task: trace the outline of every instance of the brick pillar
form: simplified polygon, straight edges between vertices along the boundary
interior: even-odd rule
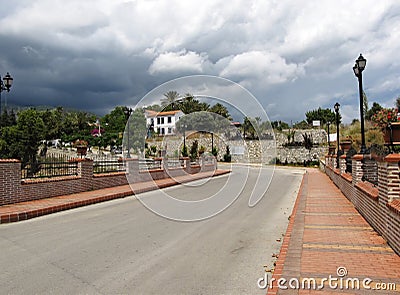
[[[10,204],[18,202],[21,195],[21,164],[19,160],[13,159],[0,159],[0,205]]]
[[[330,162],[331,164],[331,159],[330,155],[326,155],[325,158],[325,164],[327,167],[331,167]]]
[[[190,159],[189,157],[185,157],[183,158],[185,162],[185,169],[186,173],[191,174],[192,171],[190,163]]]
[[[352,157],[352,181],[353,185],[357,184],[358,182],[362,181],[363,174],[362,163],[363,159],[363,155],[361,154],[357,154]]]
[[[125,159],[127,167],[127,171],[128,173],[126,174],[128,181],[129,184],[140,182],[139,163],[139,159],[138,159],[128,158],[130,159]]]
[[[78,163],[78,174],[81,178],[81,191],[88,191],[93,189],[93,160],[89,159],[83,159],[79,158],[77,159],[76,159]]]
[[[342,174],[346,173],[346,155],[341,155],[339,160],[340,162],[339,161],[340,173]]]
[[[336,163],[337,159],[337,155],[333,155],[332,158],[332,169],[336,169],[337,165],[337,161]]]
[[[399,172],[400,154],[390,154],[384,158],[383,162],[378,163],[378,182],[379,200],[382,205],[386,207],[387,203],[395,199],[400,199],[400,185]]]

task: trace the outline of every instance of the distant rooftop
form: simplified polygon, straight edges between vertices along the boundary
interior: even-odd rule
[[[151,110],[146,110],[146,113],[147,117],[155,117],[162,116],[175,115],[176,113],[183,112],[180,110],[169,111],[163,112],[159,112]]]

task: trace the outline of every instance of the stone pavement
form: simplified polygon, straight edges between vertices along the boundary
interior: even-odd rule
[[[195,174],[176,177],[173,179],[170,178],[146,182],[136,183],[131,186],[127,185],[97,190],[90,191],[74,194],[49,198],[0,206],[0,223],[6,223],[19,221],[57,212],[70,209],[97,203],[114,199],[126,197],[145,192],[201,179],[226,174],[230,172],[229,170],[221,170],[219,169],[215,171],[205,172]]]
[[[400,294],[400,257],[387,244],[384,239],[374,231],[348,200],[326,175],[317,169],[307,169],[293,210],[275,269],[267,294]],[[281,281],[286,290],[278,288],[278,278],[287,279],[286,283]],[[396,284],[396,291],[386,290],[393,287],[390,283]],[[308,287],[308,281],[303,279],[316,279],[311,281],[311,288]],[[316,285],[318,290],[313,290],[312,285]],[[357,289],[357,278],[361,288]],[[295,288],[297,283],[299,281],[299,288]]]

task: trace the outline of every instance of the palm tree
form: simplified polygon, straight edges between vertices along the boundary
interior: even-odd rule
[[[210,111],[226,118],[229,120],[231,120],[232,119],[227,108],[220,103],[217,103],[208,110]]]
[[[179,93],[176,91],[168,91],[168,92],[164,94],[165,99],[164,97],[161,101],[161,105],[162,105],[164,110],[166,111],[171,110],[177,110],[179,109],[179,105],[177,100],[179,97]]]

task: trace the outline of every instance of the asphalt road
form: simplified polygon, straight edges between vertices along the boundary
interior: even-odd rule
[[[181,222],[168,220],[153,213],[132,197],[67,211],[17,223],[0,225],[0,293],[5,294],[189,294],[266,294],[257,287],[257,280],[264,275],[264,265],[272,265],[272,253],[278,253],[281,243],[277,241],[285,231],[302,177],[303,170],[277,169],[265,197],[253,209],[248,206],[249,196],[258,173],[252,167],[247,181],[237,200],[228,208],[214,217],[199,222]],[[241,178],[244,170],[236,170],[229,176],[221,176],[196,185],[171,187],[162,191],[177,198],[198,200],[206,195],[220,190],[225,186],[225,194],[235,194],[240,192],[230,191],[225,185],[229,177],[234,181]],[[142,198],[158,198],[161,192],[156,191],[142,194]],[[261,177],[271,172],[264,168]]]

